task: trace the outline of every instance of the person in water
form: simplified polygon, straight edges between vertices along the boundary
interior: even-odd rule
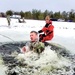
[[[37,32],[40,33],[44,32],[44,34],[40,34],[39,37],[39,41],[43,42],[47,41],[52,40],[52,39],[54,36],[54,26],[52,25],[52,21],[51,21],[49,16],[46,16],[45,20],[46,22],[45,26],[40,30]]]
[[[40,52],[44,51],[45,48],[44,43],[40,42],[39,43],[38,33],[35,31],[31,31],[30,34],[30,38],[31,40],[26,46],[22,47],[22,52],[24,53],[29,51],[33,51],[38,53],[42,53]]]

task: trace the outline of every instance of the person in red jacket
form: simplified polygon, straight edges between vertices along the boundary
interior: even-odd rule
[[[37,32],[40,33],[44,32],[44,34],[40,34],[39,37],[39,41],[43,42],[51,40],[54,36],[54,26],[52,25],[52,21],[51,21],[49,16],[46,16],[45,21],[46,21],[46,25],[40,30]]]

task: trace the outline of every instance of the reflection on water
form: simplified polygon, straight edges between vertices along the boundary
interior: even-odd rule
[[[37,53],[31,52],[30,52],[23,54],[20,52],[20,48],[26,44],[26,41],[25,43],[21,42],[17,42],[19,43],[12,43],[4,44],[0,45],[0,75],[74,75],[75,73],[75,55],[73,55],[68,51],[67,50],[67,49],[57,44],[46,44],[45,51],[43,52],[39,55]]]

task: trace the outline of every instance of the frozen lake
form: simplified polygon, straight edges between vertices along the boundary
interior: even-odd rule
[[[31,51],[27,53],[24,54],[20,52],[21,45],[25,45],[25,41],[29,41],[30,39],[30,31],[34,30],[37,31],[41,29],[45,24],[45,21],[31,20],[26,20],[26,23],[18,23],[18,20],[17,19],[13,19],[11,20],[11,24],[9,28],[7,22],[5,18],[0,18],[0,54],[1,52],[0,57],[0,75],[13,75],[18,73],[18,75],[47,75],[51,74],[49,75],[74,75],[75,71],[74,72],[75,66],[74,67],[75,61],[75,56],[73,55],[69,55],[72,53],[73,54],[75,54],[75,45],[74,47],[75,41],[75,23],[63,22],[53,22],[54,28],[55,26],[54,31],[54,37],[51,41],[47,41],[50,42],[58,44],[56,45],[60,44],[63,48],[62,49],[58,48],[58,46],[56,47],[50,48],[50,46],[45,47],[45,51],[40,54],[40,57],[38,57],[38,56],[35,52],[31,52]],[[70,53],[64,53],[66,52],[70,52],[68,51],[72,52],[69,54]],[[9,44],[4,44],[4,43],[8,43]],[[18,42],[17,44],[14,42]],[[15,52],[19,52],[20,53],[17,53]],[[65,46],[66,49],[64,49]],[[22,40],[22,44],[21,42]],[[12,43],[9,43],[10,42]]]
[[[12,19],[11,21],[11,25],[9,28],[7,22],[5,18],[0,18],[1,22],[0,20],[0,42],[6,42],[21,41],[25,41],[30,40],[29,36],[30,38],[29,34],[31,30],[36,30],[37,31],[41,29],[45,24],[45,21],[41,21],[40,19],[40,21],[36,20],[26,20],[26,23],[22,24],[24,23],[18,23],[18,20],[16,19]],[[73,53],[75,53],[75,45],[74,47],[75,43],[75,23],[63,22],[53,22],[54,28],[55,26],[54,31],[54,38],[50,41],[48,42],[52,42],[57,43],[65,47]]]

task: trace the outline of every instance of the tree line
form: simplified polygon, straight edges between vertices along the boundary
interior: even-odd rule
[[[5,17],[7,16],[5,15],[11,15],[9,16],[16,15],[20,15],[22,19],[24,17],[26,19],[31,19],[40,20],[44,20],[47,15],[49,15],[51,17],[49,18],[60,19],[67,21],[68,20],[73,20],[71,21],[75,22],[75,12],[72,8],[70,11],[66,12],[67,11],[59,12],[61,11],[55,12],[47,10],[43,11],[45,12],[41,12],[41,10],[39,10],[33,9],[32,11],[28,11],[24,12],[23,11],[17,12],[11,10],[7,10],[5,13],[1,12],[0,15],[0,16]]]

